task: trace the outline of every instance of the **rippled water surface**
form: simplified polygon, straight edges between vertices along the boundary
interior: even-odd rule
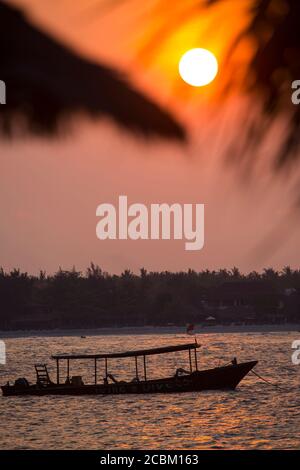
[[[236,391],[171,394],[70,397],[0,397],[0,449],[219,449],[223,448],[246,449],[300,449],[300,367],[291,363],[291,342],[300,338],[300,332],[285,333],[269,333],[211,334],[199,335],[198,340],[203,346],[197,356],[202,369],[228,362],[235,355],[239,361],[258,359],[259,363],[255,370],[265,378],[280,387],[273,387],[259,380],[251,374],[245,378]],[[20,376],[35,381],[33,363],[46,361],[55,380],[54,364],[49,359],[50,354],[68,352],[98,353],[152,347],[189,342],[186,335],[148,334],[141,335],[89,336],[85,339],[72,336],[12,338],[5,340],[7,351],[7,366],[0,365],[0,378],[1,384]],[[148,376],[159,377],[173,373],[178,366],[188,366],[188,353],[183,352],[148,358]],[[132,378],[135,374],[134,359],[111,360],[109,364],[110,371],[118,378]],[[85,382],[92,381],[93,363],[82,364],[76,361],[72,366],[71,375],[82,374]],[[103,374],[103,364],[99,361],[99,380]],[[142,372],[142,360],[139,365]]]

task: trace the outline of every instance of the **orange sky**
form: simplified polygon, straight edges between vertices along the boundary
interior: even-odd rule
[[[186,148],[162,143],[147,143],[127,134],[108,122],[94,123],[78,123],[75,134],[66,139],[49,141],[36,139],[0,144],[1,173],[0,178],[1,195],[0,206],[2,221],[0,233],[1,263],[7,269],[17,266],[34,273],[43,268],[53,272],[59,267],[84,269],[92,260],[109,272],[119,272],[126,268],[137,270],[142,266],[152,270],[206,269],[238,266],[243,270],[260,269],[264,266],[299,265],[300,257],[298,246],[299,228],[294,226],[287,231],[279,225],[282,236],[276,250],[258,254],[257,247],[269,232],[280,223],[290,206],[292,188],[297,176],[283,176],[274,181],[267,163],[267,156],[258,168],[252,181],[246,184],[232,168],[225,167],[221,161],[225,144],[235,131],[239,137],[240,107],[249,105],[238,95],[225,104],[215,92],[221,88],[221,82],[201,92],[183,84],[175,73],[176,55],[181,50],[175,45],[183,41],[189,47],[209,47],[195,33],[195,24],[187,31],[179,31],[152,57],[143,56],[142,39],[151,31],[151,1],[147,2],[147,8],[135,0],[100,19],[95,13],[96,0],[71,2],[71,0],[16,0],[10,3],[26,6],[34,21],[82,53],[99,60],[104,60],[126,71],[137,85],[177,112],[183,120],[192,125],[192,143]],[[153,203],[158,202],[205,203],[205,246],[201,252],[185,252],[182,241],[99,241],[95,234],[97,205],[103,202],[116,202],[119,194],[127,194],[130,202]],[[221,38],[225,33],[221,23],[211,37],[211,48],[222,58]],[[239,61],[249,46],[245,44],[245,48],[235,60]],[[229,9],[238,2],[226,0]],[[263,150],[266,154],[272,150],[272,143]],[[217,116],[212,115],[212,109],[219,111]],[[226,72],[222,71],[222,77],[226,78]]]
[[[196,0],[185,0],[184,5],[181,0],[174,0],[171,10],[169,0],[147,0],[147,3],[139,0],[79,0],[75,2],[70,0],[53,1],[49,0],[14,0],[10,2],[24,9],[31,20],[85,56],[95,60],[101,60],[125,72],[131,80],[149,94],[172,109],[180,115],[189,116],[190,112],[208,102],[210,106],[222,92],[230,75],[232,81],[232,73],[228,73],[227,69],[235,67],[234,80],[243,80],[241,64],[249,60],[251,45],[246,39],[231,58],[230,63],[223,67],[224,58],[232,41],[249,21],[248,7],[250,0],[239,2],[235,0],[225,0],[217,6],[203,10],[203,14],[192,15],[188,21],[182,22],[182,14],[188,5],[194,6]],[[212,51],[218,59],[220,67],[218,77],[210,86],[199,89],[187,86],[178,76],[178,62],[183,53],[194,47],[203,47]]]

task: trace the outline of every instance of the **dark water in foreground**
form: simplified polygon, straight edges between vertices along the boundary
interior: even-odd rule
[[[260,361],[255,370],[265,378],[281,386],[277,389],[262,382],[252,375],[247,376],[235,392],[210,392],[179,394],[133,395],[82,397],[24,397],[10,398],[0,397],[0,449],[218,449],[226,448],[241,449],[300,449],[300,366],[293,365],[291,359],[291,342],[300,338],[300,332],[280,333],[257,333],[211,334],[199,335],[198,340],[203,346],[198,358],[201,368],[209,367],[228,362],[233,356],[237,356],[239,361],[256,359]],[[54,365],[49,357],[52,353],[73,352],[93,353],[152,347],[189,342],[193,340],[185,335],[143,335],[95,336],[84,339],[77,337],[32,337],[6,339],[7,366],[0,365],[0,384],[22,375],[34,381],[33,363],[47,361],[54,380]],[[149,358],[148,376],[157,377],[173,373],[178,366],[188,366],[188,356],[185,352]],[[134,378],[134,359],[110,361],[110,371],[118,378]],[[73,375],[82,374],[86,383],[92,379],[93,361],[84,368],[78,362],[74,363]],[[103,372],[99,363],[99,379]],[[142,359],[139,367],[142,372]]]

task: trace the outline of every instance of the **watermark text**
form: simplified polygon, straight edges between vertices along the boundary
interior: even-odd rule
[[[6,349],[5,342],[1,340],[0,341],[0,365],[5,365],[6,363]]]
[[[113,240],[125,240],[129,239],[134,240],[168,240],[172,239],[177,240],[185,240],[185,250],[189,251],[200,250],[204,247],[204,204],[184,204],[174,203],[170,205],[166,203],[145,205],[140,203],[128,204],[127,196],[119,196],[119,204],[117,209],[113,204],[107,203],[103,203],[98,206],[96,210],[96,216],[100,218],[96,228],[97,239],[104,240],[108,239]]]
[[[299,105],[300,103],[300,80],[294,80],[292,83],[292,90],[296,90],[292,92],[291,99],[293,104],[295,105]]]
[[[294,365],[300,365],[300,340],[294,340],[292,344],[292,349],[296,349],[295,350],[292,354],[291,358]]]

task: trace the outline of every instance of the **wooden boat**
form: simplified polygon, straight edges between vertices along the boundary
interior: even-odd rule
[[[13,385],[7,384],[1,387],[4,396],[29,395],[93,395],[126,394],[165,393],[192,392],[206,390],[235,389],[240,382],[257,363],[257,361],[238,363],[235,358],[229,365],[203,370],[198,370],[197,349],[201,346],[197,342],[193,343],[134,351],[106,354],[53,355],[52,359],[56,360],[56,382],[52,381],[49,376],[46,364],[35,364],[37,380],[36,384],[30,384],[25,378],[17,379]],[[147,372],[147,365],[146,360],[148,356],[169,353],[179,351],[188,351],[189,359],[189,370],[178,369],[173,376],[159,379],[149,379]],[[135,377],[130,381],[117,381],[108,371],[108,360],[112,359],[131,358],[135,359]],[[70,376],[70,362],[76,360],[92,360],[94,364],[94,384],[84,384],[81,376]],[[67,378],[62,382],[60,375],[60,364],[63,360],[67,361]],[[105,374],[102,383],[98,382],[99,360],[104,360],[104,366]],[[140,377],[138,367],[138,357],[143,357],[143,377]]]

